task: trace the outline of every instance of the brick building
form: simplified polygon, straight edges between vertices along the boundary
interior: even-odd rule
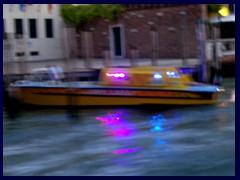
[[[198,58],[198,42],[196,32],[198,21],[207,17],[206,6],[207,5],[197,4],[128,4],[126,5],[126,12],[120,14],[114,22],[110,22],[101,18],[98,19],[92,23],[88,28],[88,32],[84,32],[79,29],[77,31],[78,37],[77,35],[78,49],[78,57],[85,57],[87,53],[89,57],[98,58],[103,58],[104,54],[103,53],[105,49],[112,53],[113,58],[130,58],[132,50],[136,50],[139,58]]]

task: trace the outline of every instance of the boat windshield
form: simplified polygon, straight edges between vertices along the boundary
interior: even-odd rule
[[[39,72],[36,72],[31,74],[24,77],[24,80],[35,81],[46,81],[50,80],[48,73],[49,72],[43,71]]]

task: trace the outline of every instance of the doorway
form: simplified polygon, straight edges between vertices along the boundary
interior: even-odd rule
[[[113,56],[115,57],[119,57],[119,58],[123,57],[123,29],[121,25],[116,25],[118,26],[114,26],[110,27],[110,39],[111,51],[113,52]]]

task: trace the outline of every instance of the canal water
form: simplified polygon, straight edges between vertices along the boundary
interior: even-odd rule
[[[10,115],[5,107],[3,111],[3,175],[8,176],[124,176],[235,176],[235,170],[235,79],[229,78],[223,80],[223,86],[227,89],[219,96],[219,101],[216,105],[204,106],[178,107],[169,109],[153,108],[112,108],[82,109],[76,112],[75,118],[71,118],[65,109],[33,109],[29,110],[23,109],[17,114],[17,118]]]

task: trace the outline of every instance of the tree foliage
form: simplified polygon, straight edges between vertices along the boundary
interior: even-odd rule
[[[219,9],[220,9],[222,5],[220,4],[208,4],[207,6],[208,16],[211,17],[217,14]]]
[[[79,25],[88,23],[93,21],[99,17],[101,17],[110,21],[112,21],[116,19],[117,15],[125,11],[125,7],[123,5],[117,4],[99,4],[83,5],[79,5],[63,4],[65,5],[61,5],[61,9],[60,14],[65,23],[70,24],[75,26],[79,26]]]

